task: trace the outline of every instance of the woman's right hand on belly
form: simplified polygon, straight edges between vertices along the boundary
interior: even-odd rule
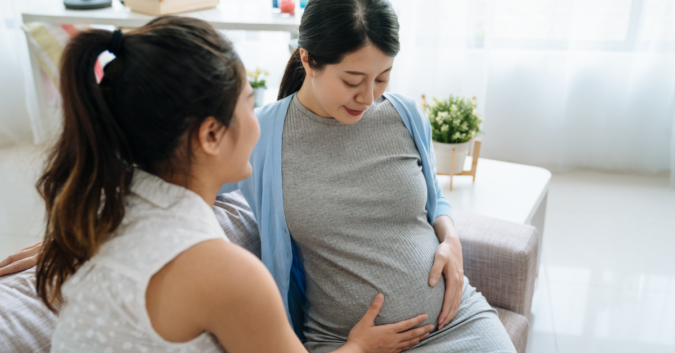
[[[384,297],[380,292],[376,297],[364,316],[351,330],[346,344],[335,352],[361,352],[365,353],[378,352],[401,352],[414,346],[429,335],[429,331],[433,330],[433,325],[428,325],[413,329],[411,329],[426,320],[427,315],[420,315],[414,318],[396,323],[387,325],[375,326],[374,322],[383,305]]]
[[[34,266],[37,264],[37,258],[43,242],[38,242],[11,255],[1,262],[0,263],[0,276],[6,275],[22,271]]]

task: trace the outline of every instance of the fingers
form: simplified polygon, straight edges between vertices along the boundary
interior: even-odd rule
[[[407,341],[423,337],[423,336],[434,328],[434,325],[427,325],[407,331],[403,332],[399,334],[398,339],[401,341]]]
[[[43,242],[38,242],[15,253],[7,257],[7,258],[0,262],[0,269],[16,261],[24,259],[31,256],[37,255]]]
[[[433,325],[427,325],[429,326],[425,326],[425,329],[421,335],[418,335],[410,339],[400,342],[399,346],[397,347],[403,351],[404,351],[411,348],[416,345],[423,339],[427,338],[429,336],[429,332],[433,327]],[[427,331],[426,328],[430,328]]]
[[[454,299],[456,295],[456,291],[453,283],[446,279],[446,289],[441,313],[438,320],[439,327],[437,328],[441,329],[450,311]]]
[[[463,297],[463,276],[455,287],[456,289],[451,301],[448,312],[444,316],[442,321],[439,322],[439,330],[446,325],[454,318],[457,313],[462,301]],[[444,302],[444,312],[445,310],[445,304]]]
[[[430,274],[429,280],[429,284],[432,286],[436,285],[441,275],[443,269],[447,261],[443,254],[436,253],[434,261]]]
[[[395,332],[401,332],[406,331],[418,325],[428,318],[428,315],[424,314],[411,319],[399,322],[391,325]]]
[[[370,324],[374,324],[375,319],[379,313],[383,305],[384,297],[382,293],[378,293],[363,317],[362,320],[366,320]]]
[[[23,249],[21,250],[33,249],[38,248],[42,246],[42,241],[40,241]]]
[[[34,266],[37,264],[37,256],[30,256],[32,257],[25,258],[14,262],[1,268],[0,269],[0,276],[2,276],[13,273],[19,272]]]

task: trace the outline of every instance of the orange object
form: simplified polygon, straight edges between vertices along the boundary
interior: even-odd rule
[[[287,13],[291,15],[295,15],[295,2],[292,0],[281,0],[280,7],[281,13]]]

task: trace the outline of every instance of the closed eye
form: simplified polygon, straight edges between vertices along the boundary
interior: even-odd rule
[[[358,87],[358,84],[356,85],[349,84],[348,82],[344,81],[343,81],[346,86],[353,88]]]

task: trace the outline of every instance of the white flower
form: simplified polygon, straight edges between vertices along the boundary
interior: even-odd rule
[[[463,122],[459,128],[462,131],[467,131],[468,129],[468,124],[465,122]]]
[[[450,111],[455,112],[459,111],[458,110],[457,106],[455,105],[457,104],[452,104],[450,108]]]
[[[447,125],[443,125],[440,130],[442,131],[440,132],[448,132],[449,130],[449,126]]]
[[[458,117],[454,119],[453,120],[452,122],[454,126],[460,126],[461,122],[462,124],[461,118]]]

